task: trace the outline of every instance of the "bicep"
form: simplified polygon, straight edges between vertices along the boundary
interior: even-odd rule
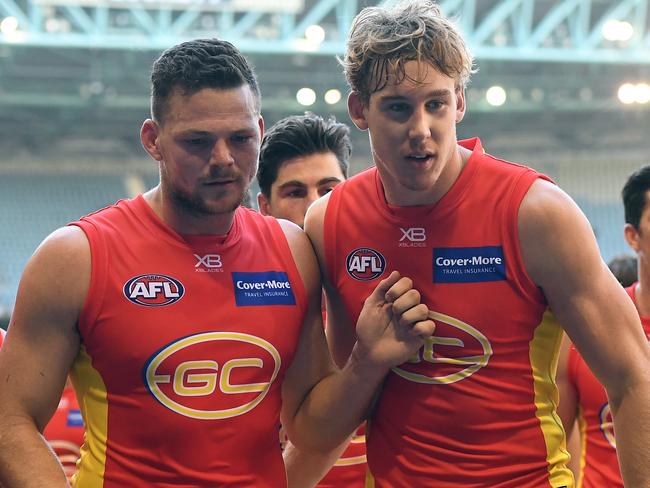
[[[326,333],[328,345],[333,358],[337,365],[341,368],[346,364],[349,358],[356,341],[356,337],[355,330],[340,297],[336,291],[326,290],[327,306]]]
[[[633,304],[601,259],[595,237],[587,220],[574,202],[561,190],[548,182],[538,181],[533,185],[522,203],[519,215],[519,224],[522,253],[527,271],[535,283],[542,289],[552,310],[591,369],[610,394],[619,392],[626,386],[623,380],[638,381],[643,373],[642,365],[648,363],[648,346]]]
[[[0,368],[3,386],[0,390],[0,407],[6,414],[31,416],[39,429],[43,428],[56,408],[71,364],[79,348],[79,337],[76,326],[90,278],[90,253],[87,241],[79,228],[63,228],[48,237],[29,260],[21,279],[7,338],[0,353]]]
[[[297,266],[307,293],[307,304],[297,347],[291,364],[286,371],[282,388],[282,422],[291,436],[292,420],[306,396],[316,383],[335,370],[327,347],[321,313],[321,286],[319,269],[311,245],[300,229],[284,228]]]
[[[305,219],[305,230],[313,246],[318,261],[326,299],[326,331],[328,345],[335,362],[339,367],[343,367],[350,355],[356,340],[355,328],[348,314],[338,290],[332,285],[331,278],[328,274],[326,265],[324,231],[324,220],[329,194],[312,204]]]

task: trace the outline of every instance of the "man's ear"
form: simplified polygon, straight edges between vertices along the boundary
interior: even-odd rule
[[[147,152],[151,155],[154,160],[161,161],[162,159],[162,155],[159,150],[157,143],[159,130],[159,127],[157,123],[151,119],[146,119],[141,127],[140,136],[142,145]]]
[[[351,119],[357,128],[364,131],[368,129],[368,124],[366,120],[365,112],[366,108],[361,97],[360,93],[352,91],[348,96],[348,101],[347,99],[349,115]]]
[[[260,130],[260,141],[263,139],[264,135],[265,123],[263,118],[260,114],[258,121],[258,125]]]
[[[268,200],[266,196],[261,192],[260,191],[257,195],[257,197],[258,207],[261,214],[267,216],[271,215],[270,212],[270,205]]]
[[[625,239],[630,247],[637,253],[639,249],[638,240],[639,242],[639,236],[638,231],[632,224],[626,223],[624,227],[624,235]]]
[[[466,111],[465,91],[463,87],[460,87],[456,92],[456,124],[460,123],[463,119]]]

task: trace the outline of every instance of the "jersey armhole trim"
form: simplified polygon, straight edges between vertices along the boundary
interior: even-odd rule
[[[91,262],[91,274],[89,288],[80,313],[78,323],[78,327],[83,342],[84,332],[91,333],[90,327],[94,325],[98,317],[105,296],[105,292],[107,272],[106,267],[109,266],[108,256],[104,240],[102,238],[99,231],[94,223],[83,218],[82,220],[70,224],[78,227],[83,231],[87,238],[89,243]]]

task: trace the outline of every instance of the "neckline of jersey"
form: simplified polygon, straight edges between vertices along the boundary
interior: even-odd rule
[[[175,246],[185,248],[190,247],[227,249],[237,243],[240,239],[241,219],[240,213],[242,210],[240,206],[235,212],[231,228],[226,235],[192,235],[178,233],[158,216],[144,198],[143,195],[139,195],[133,200],[142,215],[145,224],[151,231],[155,231],[155,235],[160,236],[169,243]]]

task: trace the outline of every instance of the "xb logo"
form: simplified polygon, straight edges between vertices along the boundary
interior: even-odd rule
[[[400,227],[400,232],[401,230],[402,235],[399,242],[403,242],[405,240],[412,242],[422,242],[426,240],[426,235],[425,228],[420,228],[416,227],[405,229]]]
[[[221,256],[217,254],[206,254],[205,256],[201,256],[195,253],[194,256],[197,260],[197,262],[195,265],[195,270],[199,272],[208,271],[222,271],[222,265]]]

